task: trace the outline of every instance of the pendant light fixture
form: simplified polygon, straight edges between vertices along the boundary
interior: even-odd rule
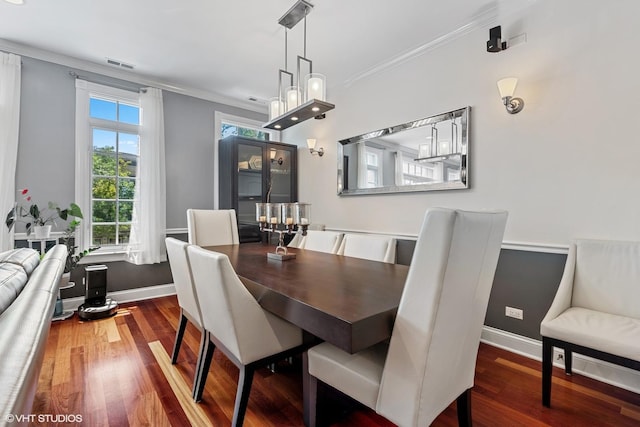
[[[313,72],[313,62],[306,57],[306,17],[313,7],[309,1],[299,0],[277,22],[285,28],[285,64],[284,69],[280,69],[278,75],[278,95],[269,101],[269,122],[262,127],[277,130],[282,130],[313,117],[317,119],[324,118],[324,113],[334,108],[333,104],[326,102],[326,80],[324,76]],[[304,39],[303,56],[297,55],[297,71],[295,84],[293,73],[288,71],[287,62],[287,30],[291,29],[302,20],[304,20]],[[301,79],[302,73],[301,67],[303,62],[308,64],[308,73]]]

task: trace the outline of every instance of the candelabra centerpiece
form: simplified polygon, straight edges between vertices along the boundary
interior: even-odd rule
[[[299,232],[305,236],[310,222],[310,204],[306,203],[256,203],[256,219],[259,224],[261,232],[270,232],[279,234],[279,240],[274,253],[267,253],[268,258],[283,261],[295,258],[295,253],[289,253],[287,248],[284,244],[284,235]]]

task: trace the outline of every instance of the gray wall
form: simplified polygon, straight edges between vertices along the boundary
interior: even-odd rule
[[[28,188],[36,203],[45,204],[50,200],[65,206],[75,200],[75,80],[69,75],[69,71],[75,71],[82,76],[102,84],[113,84],[118,87],[137,89],[139,85],[23,56],[20,131],[20,135],[16,179],[17,188]],[[214,112],[217,111],[263,121],[267,120],[266,115],[170,92],[163,91],[165,119],[165,128],[167,191],[167,228],[186,228],[186,209],[190,207],[201,208],[213,208],[213,166],[216,160],[213,147],[214,139]],[[108,290],[115,291],[171,283],[172,277],[167,263],[144,266],[138,266],[124,262],[108,263]],[[63,297],[81,296],[85,293],[81,285],[61,293]],[[72,279],[80,285],[82,274],[81,269]],[[59,229],[64,228],[64,223],[59,223]],[[21,247],[27,242],[17,242]]]
[[[165,91],[163,97],[165,117],[166,166],[167,188],[167,228],[186,228],[186,208],[212,209],[214,205],[214,169],[217,153],[214,153],[214,112],[218,111],[251,119],[266,121],[267,117],[262,114]]]
[[[554,297],[561,279],[567,255],[506,249],[502,249],[499,258],[485,320],[485,325],[535,339],[541,340],[540,331],[540,322],[548,310]],[[409,265],[415,246],[415,241],[400,239],[397,245],[397,260],[399,264]],[[505,306],[516,308],[523,310],[523,320],[505,317]]]

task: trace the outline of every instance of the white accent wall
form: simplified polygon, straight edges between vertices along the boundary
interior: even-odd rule
[[[485,52],[489,28],[481,28],[403,63],[346,85],[329,79],[328,100],[337,106],[322,120],[310,120],[283,131],[282,141],[299,145],[299,200],[312,203],[313,221],[334,228],[416,235],[427,207],[435,206],[466,208],[504,208],[510,212],[504,241],[565,246],[575,236],[598,238],[640,240],[640,143],[635,116],[640,113],[640,27],[640,2],[632,0],[597,1],[563,0],[533,0],[527,7],[500,17],[494,25],[502,25],[503,39],[526,33],[526,41],[497,54]],[[472,106],[470,125],[470,190],[342,197],[336,195],[336,142],[343,138],[466,106]],[[498,95],[496,81],[509,75],[520,78],[515,96],[524,98],[525,109],[517,115],[508,115]],[[304,141],[311,137],[326,151],[323,158],[309,154]],[[313,65],[322,73],[321,62]]]

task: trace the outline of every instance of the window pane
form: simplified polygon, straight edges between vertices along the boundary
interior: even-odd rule
[[[122,133],[118,133],[119,141],[118,149],[120,153],[124,153],[136,155],[139,155],[139,139],[138,135],[132,134]]]
[[[119,212],[118,219],[119,222],[131,222],[132,217],[133,203],[134,202],[127,202],[121,201],[119,204],[119,209],[118,207]]]
[[[103,246],[116,243],[116,225],[93,225],[92,230],[92,246]]]
[[[92,209],[92,222],[116,222],[116,201],[95,201],[94,199]]]
[[[116,102],[110,101],[94,98],[90,98],[90,117],[102,119],[115,121],[117,118],[116,112],[117,104]]]
[[[115,178],[93,178],[92,197],[95,199],[116,199],[116,182]]]
[[[98,152],[94,151],[92,158],[92,171],[94,176],[115,176],[116,172],[116,160],[115,153],[103,152]]]
[[[125,104],[119,104],[119,115],[118,117],[120,122],[138,125],[139,123],[139,107]]]
[[[135,179],[121,178],[119,182],[120,184],[118,190],[120,200],[121,199],[130,200],[134,200],[135,188]]]
[[[124,244],[129,243],[129,238],[131,226],[129,225],[120,225],[118,228],[118,243],[120,244]]]
[[[115,131],[93,128],[93,146],[94,150],[112,151],[111,152],[115,151],[117,134]]]
[[[222,123],[221,128],[221,133],[222,138],[233,135],[238,135],[238,130],[236,126],[225,123]]]

